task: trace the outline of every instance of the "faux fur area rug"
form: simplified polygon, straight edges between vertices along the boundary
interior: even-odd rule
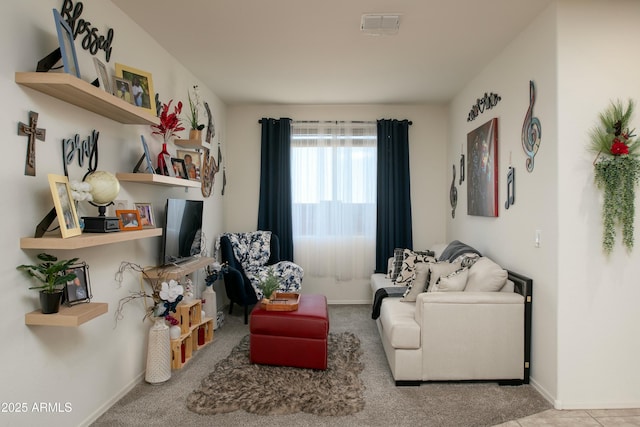
[[[253,414],[266,415],[281,415],[302,412],[323,416],[341,416],[357,413],[364,408],[364,385],[359,375],[365,367],[361,360],[360,339],[350,332],[328,333],[328,365],[326,370],[318,370],[253,364],[249,363],[249,335],[244,336],[227,358],[217,363],[214,369],[202,382],[201,386],[187,396],[187,408],[196,413],[205,415],[233,412],[241,409]]]

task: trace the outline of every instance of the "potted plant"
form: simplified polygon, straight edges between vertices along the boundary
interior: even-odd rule
[[[198,86],[194,84],[193,89],[193,96],[191,92],[188,93],[189,110],[187,119],[190,125],[189,139],[201,140],[201,132],[206,125],[199,123],[199,117],[200,107],[201,103],[199,95]]]
[[[36,289],[40,290],[40,302],[43,315],[44,314],[58,313],[63,290],[63,286],[68,282],[73,280],[77,277],[75,273],[69,271],[70,267],[79,260],[75,258],[68,260],[59,260],[55,256],[45,253],[41,253],[36,256],[41,262],[36,265],[19,265],[17,269],[25,271],[31,276],[39,280],[42,284],[38,286],[33,286],[28,289]]]
[[[269,300],[274,292],[278,289],[280,285],[277,277],[275,276],[273,268],[268,269],[267,277],[260,283],[259,287],[263,294],[264,299]]]

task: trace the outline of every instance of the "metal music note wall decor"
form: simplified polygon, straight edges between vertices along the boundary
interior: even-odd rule
[[[455,164],[453,166],[453,176],[451,185],[450,190],[450,201],[452,209],[452,218],[455,218],[455,212],[457,205],[457,189],[455,186],[456,171]]]
[[[526,163],[527,171],[532,172],[534,168],[534,158],[540,146],[541,130],[541,124],[538,118],[533,116],[533,108],[536,98],[536,93],[534,81],[530,81],[529,88],[529,106],[524,121],[521,134],[523,150],[527,156]]]
[[[509,165],[509,169],[507,175],[507,199],[505,203],[505,208],[509,210],[509,207],[515,204],[515,168]]]
[[[470,122],[474,120],[482,113],[486,110],[491,109],[497,105],[501,99],[500,95],[493,93],[488,94],[485,92],[484,96],[476,100],[476,103],[472,107],[468,114],[467,122]]]

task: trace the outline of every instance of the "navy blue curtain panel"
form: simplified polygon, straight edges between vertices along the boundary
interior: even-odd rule
[[[412,248],[412,223],[410,189],[409,152],[409,127],[411,123],[407,120],[391,120],[383,119],[377,121],[377,217],[376,240],[376,273],[387,273],[387,259],[392,256],[395,248]]]
[[[290,151],[291,119],[285,118],[276,119],[270,118],[264,118],[260,120],[261,126],[261,160],[258,223],[258,230],[270,231],[279,236],[280,244],[280,254],[281,260],[293,261],[292,214],[292,209]]]

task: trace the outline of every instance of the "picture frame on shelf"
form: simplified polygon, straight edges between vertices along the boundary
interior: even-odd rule
[[[53,12],[56,29],[63,66],[64,71],[79,78],[81,77],[75,47],[73,33],[69,25],[62,17],[59,11],[54,8]]]
[[[72,197],[70,185],[67,177],[63,175],[48,174],[48,179],[62,238],[67,238],[76,236],[82,233],[74,201]]]
[[[170,155],[168,154],[162,154],[164,161],[166,168],[165,166],[165,171],[163,171],[165,176],[176,177],[175,169],[172,166],[172,159]]]
[[[113,217],[117,217],[116,212],[118,210],[127,210],[129,205],[129,204],[128,200],[121,199],[117,199],[112,202],[113,204],[109,206],[109,216]]]
[[[64,288],[64,305],[71,306],[78,304],[90,302],[92,296],[90,284],[89,270],[89,266],[84,262],[76,265],[72,265],[70,269],[67,270],[67,273],[75,273],[77,277],[74,280],[67,282]]]
[[[177,157],[184,160],[185,167],[185,171],[188,179],[196,181],[200,181],[201,173],[201,155],[198,151],[182,150],[178,149],[176,152]]]
[[[113,85],[114,95],[123,100],[133,105],[133,97],[131,89],[131,82],[122,78],[114,76],[113,81]]]
[[[97,75],[97,77],[100,87],[105,91],[110,94],[114,93],[112,89],[111,81],[105,64],[96,57],[93,57],[93,60]]]
[[[139,202],[141,203],[135,203],[136,210],[137,210],[140,216],[140,222],[143,228],[155,228],[155,224],[152,205],[151,203],[146,203]]]
[[[142,227],[140,215],[137,209],[131,210],[116,210],[116,216],[119,221],[119,227],[121,231],[125,231],[142,230]]]
[[[138,161],[133,170],[134,173],[139,173],[137,172],[155,174],[156,172],[153,167],[149,150],[148,146],[145,139],[143,135],[141,135],[141,140],[143,148],[144,153]],[[145,166],[145,170],[140,170],[140,168],[144,161]]]
[[[186,170],[185,162],[183,159],[177,158],[171,158],[171,164],[173,167],[174,172],[175,170],[175,176],[180,178],[187,179],[188,179],[187,173]]]
[[[154,99],[154,95],[152,75],[148,72],[131,67],[116,62],[115,66],[116,76],[125,80],[131,82],[131,86],[132,104],[144,109],[154,116],[156,115],[156,107]]]

